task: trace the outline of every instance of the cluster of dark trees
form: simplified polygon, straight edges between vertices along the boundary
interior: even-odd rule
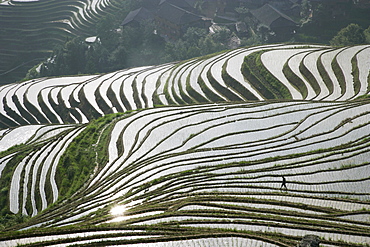
[[[333,37],[337,35],[339,31],[353,23],[355,23],[360,27],[366,29],[370,24],[369,16],[370,16],[370,7],[362,7],[352,1],[318,1],[302,0],[301,7],[301,14],[302,18],[300,21],[300,26],[297,31],[296,40],[300,42],[310,42],[317,43],[332,44]],[[337,45],[346,45],[346,43],[334,43]],[[360,42],[358,43],[349,43],[352,44],[360,44],[364,42]]]
[[[330,42],[331,45],[336,46],[348,46],[362,44],[370,44],[370,25],[367,29],[363,29],[360,25],[352,23],[346,27],[340,30],[337,35],[333,37],[333,38]]]
[[[191,58],[205,55],[227,49],[227,42],[231,34],[230,30],[223,29],[211,35],[206,29],[192,27],[188,28],[185,34],[179,39],[173,42],[166,42],[160,35],[156,34],[154,23],[146,22],[141,23],[140,28],[135,28],[128,26],[119,31],[110,28],[115,25],[113,19],[106,18],[100,22],[97,26],[98,39],[92,43],[87,43],[83,38],[77,37],[66,41],[66,43],[55,48],[50,58],[43,62],[41,66],[36,66],[28,72],[27,79],[43,76],[52,76],[82,74],[88,74],[108,72],[131,67],[160,64],[173,61],[184,60]]]

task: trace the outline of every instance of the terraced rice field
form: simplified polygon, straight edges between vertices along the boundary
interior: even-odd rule
[[[321,238],[321,246],[370,246],[370,179],[369,148],[370,143],[369,72],[370,46],[337,48],[303,45],[273,45],[259,47],[242,48],[202,58],[159,66],[137,68],[101,75],[79,77],[47,78],[2,87],[0,149],[0,184],[9,189],[5,191],[7,200],[3,205],[9,212],[32,216],[26,223],[13,226],[0,235],[0,246],[66,246],[70,245],[89,246],[295,246],[305,234],[314,234]],[[65,164],[73,164],[72,150],[82,150],[93,167],[83,184],[75,189],[77,181],[72,181],[67,191],[60,175],[64,171],[70,172]],[[282,187],[282,176],[287,180],[286,189]],[[98,120],[93,120],[109,113],[117,113]]]
[[[334,49],[327,47],[296,45],[272,45],[259,47],[243,48],[205,58],[200,58],[177,64],[168,64],[161,66],[135,68],[102,75],[90,76],[55,78],[44,78],[0,87],[0,95],[3,99],[0,110],[1,117],[0,126],[5,128],[28,124],[69,123],[84,123],[107,114],[151,107],[158,105],[176,105],[219,102],[227,102],[272,99],[282,99],[326,101],[340,100],[344,101],[367,95],[369,91],[369,64],[367,59],[370,55],[370,46],[360,46]]]
[[[40,61],[50,54],[55,45],[65,42],[66,37],[73,37],[77,35],[84,37],[95,35],[91,27],[103,17],[117,8],[117,3],[113,0],[65,0],[61,1],[55,0],[33,0],[29,1],[15,0],[7,0],[0,3],[0,21],[1,25],[0,40],[0,76],[7,76],[17,78],[23,78],[27,71]],[[0,83],[6,83],[4,80]]]

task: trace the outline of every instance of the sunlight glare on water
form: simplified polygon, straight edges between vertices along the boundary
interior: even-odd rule
[[[114,207],[110,210],[110,213],[114,216],[119,216],[124,214],[126,210],[126,207],[123,205],[119,205]]]

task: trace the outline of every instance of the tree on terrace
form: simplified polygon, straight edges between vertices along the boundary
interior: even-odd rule
[[[362,28],[357,24],[352,24],[354,23],[350,24],[346,27],[340,30],[336,36],[330,41],[330,44],[334,46],[348,46],[353,45],[364,44],[366,40],[365,37],[363,28]]]
[[[370,44],[370,25],[364,32],[365,39],[366,43]]]

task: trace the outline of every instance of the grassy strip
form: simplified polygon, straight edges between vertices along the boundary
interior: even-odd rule
[[[29,146],[22,145],[18,146],[23,150],[14,155],[14,156],[7,164],[2,172],[0,182],[0,210],[1,208],[0,215],[4,216],[11,213],[9,209],[9,201],[8,201],[10,190],[11,183],[13,175],[14,172],[19,163],[32,152],[32,148],[29,147]],[[13,148],[17,150],[18,147]]]
[[[123,133],[124,135],[123,131],[119,134],[119,138],[118,136],[116,144],[117,149],[117,153],[119,156],[123,156],[122,155],[124,151],[123,138]]]
[[[230,90],[227,88],[226,88],[219,84],[213,76],[210,69],[207,72],[207,77],[210,83],[216,90],[230,101],[244,101],[239,96],[235,94]]]
[[[26,93],[26,94],[23,95],[23,104],[28,111],[41,123],[44,124],[48,124],[49,122],[34,105],[29,102],[26,96],[28,92],[28,89]]]
[[[220,223],[221,221],[233,219],[232,222],[238,221],[242,224],[247,224],[251,222],[242,220],[252,220],[254,225],[268,225],[273,221],[285,228],[289,228],[293,225],[298,226],[293,228],[304,229],[311,228],[312,230],[325,229],[324,231],[331,232],[339,229],[343,232],[336,232],[339,233],[346,234],[346,232],[356,235],[368,235],[368,226],[353,225],[349,224],[332,222],[333,219],[329,216],[311,215],[307,215],[303,213],[296,213],[283,210],[272,210],[272,211],[261,209],[261,213],[259,208],[247,207],[248,208],[238,207],[208,203],[197,203],[196,205],[224,208],[227,211],[220,209],[216,209],[184,210],[163,215],[163,218],[170,217],[186,216],[203,217],[210,217],[219,218]],[[135,222],[143,221],[143,219],[139,219]],[[144,219],[145,221],[149,219]],[[236,210],[238,211],[231,211]]]
[[[256,57],[255,56],[256,68],[258,69],[259,73],[263,79],[262,82],[266,82],[268,84],[266,85],[271,85],[271,86],[279,97],[279,98],[286,99],[292,99],[292,97],[287,87],[280,82],[276,77],[272,75],[264,65],[262,62],[261,57],[264,51],[259,51],[261,52],[254,53]]]
[[[181,65],[182,64],[178,64],[171,68],[169,75],[166,80],[164,87],[164,91],[163,92],[168,103],[171,105],[185,104],[185,102],[177,96],[175,91],[174,90],[174,83],[172,83],[172,85],[169,89],[170,79],[171,79],[175,69]],[[171,97],[169,90],[171,91],[173,99]],[[175,102],[176,101],[178,102]]]
[[[180,96],[176,93],[176,91],[174,87],[175,83],[177,83],[176,81],[172,81],[172,85],[171,89],[172,95],[174,99],[177,103],[176,105],[181,104],[179,105],[183,105],[187,103],[184,99],[180,97],[181,96],[181,92],[180,95]]]
[[[258,98],[247,89],[238,81],[228,74],[226,70],[227,64],[225,63],[222,68],[222,78],[227,86],[231,87],[232,88],[239,93],[247,100],[258,100]]]
[[[16,94],[13,94],[12,96],[12,100],[16,106],[22,117],[27,120],[30,124],[38,124],[38,121],[31,115],[29,111],[25,110],[21,104],[20,103]]]
[[[97,152],[99,159],[97,163],[103,165],[107,160],[107,147],[108,139],[107,135],[97,146],[96,144],[100,133],[107,124],[108,124],[115,118],[122,114],[111,114],[99,119],[92,121],[70,144],[62,156],[57,167],[56,180],[59,190],[60,199],[64,197],[68,198],[75,192],[80,189],[90,176],[96,165],[96,152]]]
[[[125,84],[124,80],[120,87],[119,93],[121,100],[123,104],[127,111],[128,110],[132,110],[132,107],[129,102],[124,93],[124,82]]]
[[[170,70],[172,70],[172,67],[168,69],[161,73],[158,77],[156,81],[156,88],[155,92],[153,96],[153,104],[154,106],[159,105],[163,105],[163,102],[161,101],[157,92],[158,89],[161,85],[161,79],[165,74],[166,73]],[[166,88],[163,89],[166,90]]]
[[[109,99],[117,110],[119,112],[124,112],[124,110],[119,103],[114,92],[111,87],[112,86],[108,87],[107,94],[108,99]]]
[[[341,94],[343,95],[346,91],[346,83],[344,75],[342,69],[341,69],[339,64],[337,60],[338,53],[334,58],[331,64],[332,68],[337,79],[341,88]]]
[[[322,53],[319,57],[317,61],[317,68],[322,79],[329,91],[329,94],[332,94],[334,90],[334,85],[332,81],[323,64],[321,59],[324,53]]]
[[[159,96],[157,93],[157,90],[160,85],[160,80],[161,76],[159,76],[156,82],[156,90],[152,97],[154,107],[156,105],[161,105],[164,104],[160,101]],[[162,74],[166,72],[164,72],[160,75],[164,75]]]
[[[90,104],[86,97],[83,89],[81,88],[82,89],[78,92],[78,96],[80,100],[80,103],[76,106],[74,107],[78,107],[81,110],[88,119],[89,121],[102,117],[100,113]],[[72,104],[71,105],[72,107]]]
[[[6,102],[7,102],[5,96],[3,99],[3,105],[5,112],[6,110],[7,115],[13,119],[17,122],[20,124],[18,125],[28,125],[28,121],[27,123],[22,116],[18,115],[15,111],[10,108]]]
[[[43,168],[44,170],[45,161],[47,158],[47,156],[44,156],[41,162],[40,160],[40,164],[37,171],[36,169],[36,173],[35,190],[35,197],[36,209],[39,211],[43,210],[42,209],[42,201],[41,196],[40,189],[45,189],[40,187],[40,180]],[[49,151],[48,156],[50,152],[51,149],[52,151],[53,147],[54,149],[56,144],[54,143],[50,143],[45,146],[45,150],[43,150],[43,154],[49,147],[47,146],[52,146],[50,150]],[[39,159],[39,157],[37,158]]]
[[[185,66],[185,64],[181,64],[182,68],[177,71],[175,76],[173,78],[174,80],[177,76],[178,80],[177,81],[173,81],[173,91],[175,94],[174,86],[176,82],[178,85],[180,94],[182,101],[186,103],[187,104],[194,104],[195,102],[195,100],[188,96],[184,91],[181,81],[182,74],[186,72],[187,67],[192,66],[190,65],[195,62],[194,60],[193,62],[189,64],[189,63]],[[184,67],[185,69],[178,77],[178,75],[180,72]],[[175,68],[181,67],[179,66],[175,66]]]
[[[130,233],[130,232],[119,235],[115,233],[102,235],[79,237],[68,239],[63,239],[47,241],[40,243],[33,243],[25,246],[35,246],[68,243],[79,241],[94,239],[101,239],[101,241],[92,243],[86,243],[81,246],[104,246],[122,244],[169,243],[176,244],[176,241],[190,241],[198,239],[217,238],[236,238],[253,239],[285,247],[290,246],[295,246],[301,240],[302,236],[292,236],[274,232],[265,232],[238,230],[195,227],[182,227],[175,222],[144,226],[126,226],[122,223],[118,223],[114,226],[94,227],[88,226],[80,228],[61,228],[58,232],[55,230],[38,230],[38,233],[30,232],[28,236],[27,233],[15,232],[8,233],[2,240],[14,239],[31,236],[31,237],[64,234],[68,234],[99,231],[111,231],[118,230],[137,231]],[[322,244],[327,244],[344,247],[357,247],[364,246],[363,244],[351,243],[340,241],[321,239]],[[125,240],[104,240],[104,238],[119,236],[141,236],[145,237],[147,235],[157,235],[162,237]],[[229,221],[222,221],[219,223],[226,223]],[[205,221],[200,223],[206,223]]]
[[[209,102],[209,100],[197,92],[191,85],[190,81],[191,73],[193,72],[193,68],[188,74],[188,75],[186,79],[186,90],[192,98],[198,102],[199,103],[205,103]],[[194,62],[196,62],[196,63],[200,63],[199,62],[198,60]]]
[[[172,99],[169,94],[168,87],[168,81],[172,73],[172,69],[171,72],[168,78],[165,83],[163,93],[169,105],[176,105],[176,104]]]
[[[104,99],[101,95],[100,90],[102,84],[101,83],[97,89],[94,94],[95,94],[96,102],[99,107],[104,113],[105,115],[110,114],[114,113],[113,112],[112,108],[106,103]]]
[[[258,240],[264,242],[274,244],[283,247],[293,246],[294,242],[288,238],[285,238],[279,234],[275,233],[268,236],[262,236],[260,232],[234,230],[232,229],[220,229],[196,227],[181,227],[180,225],[176,225],[176,221],[171,223],[142,226],[143,232],[135,232],[131,234],[128,233],[122,234],[111,233],[113,234],[100,235],[62,239],[36,243],[24,245],[25,246],[39,246],[43,244],[46,245],[65,243],[69,243],[77,241],[100,239],[101,241],[80,244],[77,246],[105,246],[121,244],[125,245],[138,244],[163,243],[161,244],[170,243],[175,244],[180,241],[189,241],[189,245],[193,240],[213,238],[241,238]],[[121,237],[122,236],[143,236],[143,238],[136,239],[116,240],[104,240],[107,238]],[[155,235],[159,235],[157,237],[145,238],[146,235],[152,236]],[[119,230],[122,229],[117,227],[111,230]]]
[[[59,123],[59,122],[56,116],[50,111],[49,107],[45,104],[44,100],[41,95],[40,93],[38,96],[38,102],[42,111],[46,116],[51,123]]]
[[[144,108],[149,108],[149,102],[148,98],[152,95],[148,95],[148,97],[145,93],[146,79],[146,77],[145,77],[142,83],[142,86],[140,95],[143,100],[144,104],[145,105],[141,107]]]
[[[181,236],[165,237],[153,239],[126,240],[120,240],[116,241],[112,240],[108,241],[103,241],[97,246],[104,246],[122,244],[133,244],[138,243],[142,244],[147,243],[153,243],[174,242],[175,246],[177,241],[188,241],[200,239],[214,238],[237,237],[253,239],[277,245],[283,247],[288,247],[292,245],[286,244],[280,240],[272,239],[266,237],[262,237],[260,233],[248,233],[250,234],[242,233],[233,233],[233,230],[230,229],[220,230],[204,229],[207,231],[204,233],[199,233],[200,229],[192,228],[198,232],[196,233],[188,234],[184,234]],[[96,246],[94,242],[90,244],[84,244],[79,246]],[[190,226],[188,230],[192,229]],[[159,227],[164,227],[160,225]]]
[[[88,226],[81,228],[62,228],[58,231],[54,230],[45,230],[47,229],[38,230],[38,233],[30,232],[28,236],[27,233],[12,232],[7,234],[8,237],[5,237],[0,240],[19,239],[26,236],[34,237],[51,236],[62,234],[68,234],[88,232],[126,230],[131,232],[120,234],[115,233],[100,235],[61,239],[29,244],[25,246],[36,246],[66,243],[92,239],[101,239],[101,241],[82,245],[83,246],[106,246],[112,244],[133,244],[156,243],[169,243],[177,241],[190,241],[198,239],[217,238],[238,238],[253,239],[275,244],[285,247],[294,245],[295,239],[292,242],[291,236],[287,236],[279,233],[266,233],[262,235],[260,232],[246,231],[226,229],[202,228],[188,227],[181,227],[178,225],[172,226],[168,224],[161,224],[145,226],[126,226],[126,225],[118,223],[114,226],[94,227]],[[123,236],[141,236],[145,237],[147,235],[152,236],[157,235],[161,237],[123,240],[113,240],[109,241],[103,239],[105,238]]]
[[[269,99],[275,99],[276,97],[260,80],[258,75],[258,71],[253,70],[254,64],[253,58],[249,56],[248,56],[244,58],[244,61],[242,65],[241,71],[244,77],[252,86],[258,90],[258,91],[264,98]]]
[[[198,83],[200,86],[205,95],[213,102],[224,102],[224,100],[216,94],[210,89],[207,86],[201,77],[200,75],[198,78]]]
[[[308,82],[309,82],[316,94],[317,95],[319,95],[321,91],[321,89],[315,77],[305,65],[304,62],[305,58],[310,54],[307,54],[302,60],[300,64],[299,69],[301,73]]]
[[[10,127],[14,127],[18,125],[14,121],[10,119],[6,116],[0,113],[0,128],[5,129]]]
[[[304,99],[307,98],[308,92],[308,90],[305,84],[302,79],[293,72],[289,65],[290,58],[288,61],[284,64],[283,69],[283,73],[284,75],[288,80],[302,95]]]
[[[243,75],[252,85],[255,88],[261,93],[264,98],[269,99],[291,99],[292,97],[289,92],[290,91],[266,69],[261,60],[261,56],[264,51],[257,51],[245,57],[241,70]]]
[[[71,113],[70,111],[66,106],[61,96],[61,95],[60,91],[57,96],[57,102],[53,102],[55,101],[53,100],[51,94],[48,95],[48,99],[51,106],[54,110],[59,116],[62,119],[63,123],[73,123],[76,121],[71,117]]]
[[[179,87],[181,98],[188,104],[192,104],[196,103],[196,101],[189,97],[184,91],[182,87],[182,85],[183,84],[179,83]]]
[[[163,93],[165,97],[165,98],[167,101],[169,105],[177,105],[172,99],[169,94],[168,92],[168,88],[166,87],[165,86]],[[163,103],[160,103],[161,106]]]
[[[137,76],[135,76],[131,85],[131,87],[133,91],[133,98],[136,105],[135,109],[139,109],[143,108],[142,104],[141,103],[141,99],[140,101],[139,95],[140,95],[138,90],[137,87]]]
[[[68,109],[69,113],[75,117],[79,122],[83,122],[82,121],[83,116],[81,115],[79,111],[75,110],[79,108],[79,102],[77,102],[74,98],[73,93],[69,95],[69,99],[68,100],[70,104],[71,108],[67,109],[69,108],[61,109],[63,110]],[[62,102],[61,105],[64,105],[65,108],[65,105],[62,99],[58,97],[59,102]],[[73,118],[71,116],[71,118],[73,121],[74,122]]]
[[[354,86],[354,92],[356,96],[360,91],[361,87],[361,84],[359,76],[359,72],[357,56],[357,55],[359,52],[356,54],[355,54],[351,60],[352,69],[352,73]]]
[[[196,205],[209,206],[242,211],[261,213],[264,215],[271,214],[301,217],[318,219],[335,221],[339,222],[354,223],[353,221],[340,218],[335,218],[333,217],[360,213],[364,211],[352,212],[354,211],[346,211],[335,209],[331,207],[327,207],[294,202],[273,199],[262,199],[253,197],[253,195],[263,195],[267,198],[270,196],[276,196],[298,198],[304,198],[308,200],[313,199],[318,199],[324,201],[341,201],[354,203],[358,202],[352,200],[323,197],[315,197],[308,195],[301,196],[296,194],[282,194],[281,192],[255,193],[254,192],[246,194],[230,195],[219,193],[221,194],[204,193],[206,194],[193,194],[191,198],[187,197],[183,199],[179,198],[177,201],[173,201],[174,206],[172,206],[175,211],[187,205]],[[249,206],[233,205],[228,203],[234,203],[236,204],[240,203],[251,204],[264,204],[288,207],[318,212],[322,214],[314,214],[307,212],[301,212],[276,209],[272,207],[270,208],[257,208],[252,205],[248,207]],[[230,202],[225,204],[218,204],[213,202]],[[359,203],[364,203],[366,206],[366,202],[360,201]],[[165,205],[169,202],[161,202]]]
[[[27,189],[28,195],[27,194],[28,200],[26,202],[25,207],[28,214],[28,215],[32,215],[33,213],[32,202],[30,198],[31,193],[32,189],[32,182],[29,182],[33,180],[32,179],[33,171],[35,162],[33,160],[28,176],[29,174],[29,180],[27,185]]]
[[[176,210],[187,205],[196,205],[218,207],[226,209],[239,210],[251,212],[258,212],[264,214],[271,214],[302,217],[313,218],[321,217],[322,219],[326,219],[328,215],[344,213],[344,211],[339,210],[331,208],[305,204],[285,201],[281,201],[272,199],[263,199],[251,197],[251,195],[241,195],[237,197],[230,195],[225,195],[221,193],[220,194],[210,195],[195,195],[190,198],[180,199],[180,202],[174,201],[175,206]],[[258,204],[262,204],[280,206],[295,208],[323,213],[321,216],[316,214],[304,213],[300,213],[284,210],[276,209],[272,207],[270,208],[255,208],[252,206],[244,206],[225,204],[216,204],[210,202],[230,202],[235,203]],[[274,194],[281,196],[281,193]],[[290,194],[285,196],[291,196]],[[311,198],[308,195],[307,198]],[[165,204],[169,202],[164,202]]]

